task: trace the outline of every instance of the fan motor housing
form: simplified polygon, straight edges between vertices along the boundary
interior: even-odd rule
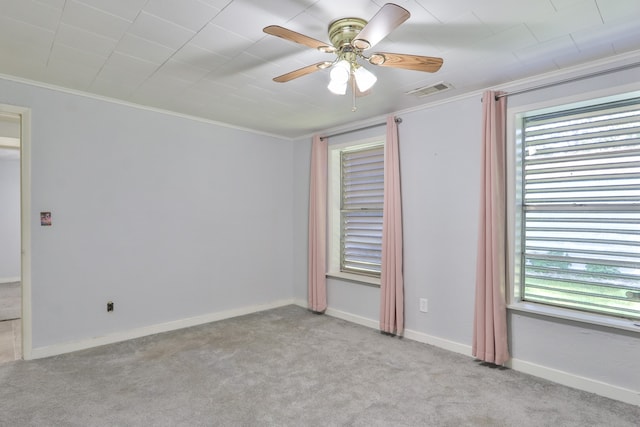
[[[367,23],[366,20],[358,18],[343,18],[334,21],[329,25],[328,30],[329,39],[335,48],[338,49],[345,46],[350,45],[352,40],[357,36]]]

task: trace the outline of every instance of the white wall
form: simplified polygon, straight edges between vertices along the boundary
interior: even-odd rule
[[[307,225],[310,142],[307,138],[295,142],[0,79],[0,103],[32,108],[31,147],[32,177],[31,213],[33,348],[54,346],[188,318],[292,299],[307,301]],[[403,123],[399,126],[404,219],[406,319],[407,334],[464,351],[471,348],[479,183],[481,101],[479,95],[402,114]],[[513,313],[509,314],[512,354],[522,370],[535,366],[542,371],[639,392],[640,372],[634,368],[640,358],[639,334]],[[333,279],[329,281],[329,309],[377,325],[379,289]],[[623,85],[637,80],[634,70],[508,99],[514,105]],[[39,227],[39,211],[53,211],[53,227]],[[419,313],[418,298],[429,299],[429,313]],[[115,301],[115,312],[107,315],[105,307],[108,300]]]
[[[21,248],[20,235],[20,159],[0,159],[0,283],[12,281],[20,278],[20,252]]]
[[[403,121],[399,126],[404,235],[405,321],[406,336],[465,353],[471,353],[480,168],[481,94],[416,111],[400,113]],[[640,404],[640,370],[633,368],[640,359],[640,333],[593,326],[568,321],[509,312],[509,320],[511,341],[510,346],[515,368],[574,386]],[[372,326],[378,325],[379,316],[379,292],[377,288],[333,279],[328,279],[328,312]],[[633,82],[638,90],[636,69],[509,98],[509,106],[563,97],[616,86],[621,87]],[[295,207],[295,217],[306,215],[308,196],[302,191],[303,181],[308,185],[308,169],[298,171]],[[295,158],[299,163],[307,160],[310,140],[296,141]],[[296,295],[306,294],[306,272],[296,270],[295,283],[298,288]],[[307,249],[303,226],[299,226],[296,235],[297,253]],[[428,298],[429,313],[419,312],[419,298]]]
[[[32,336],[34,349],[81,341],[189,318],[292,299],[292,145],[291,141],[1,79],[0,103],[31,108],[32,304],[33,321]],[[40,227],[40,211],[52,211],[53,227]],[[106,313],[106,302],[115,302],[115,312]]]
[[[405,326],[409,329],[463,343],[471,342],[473,297],[468,291],[475,278],[475,243],[477,230],[478,180],[480,172],[478,160],[480,150],[478,138],[480,102],[478,98],[469,98],[456,103],[444,104],[436,108],[401,114],[402,122],[399,126],[402,190],[403,198],[405,309]],[[379,288],[330,278],[327,283],[329,308],[377,322],[379,314]],[[350,138],[357,140],[376,134],[384,134],[384,126],[330,139],[330,143],[341,143]],[[308,196],[302,189],[296,193],[296,217],[307,214]],[[309,141],[296,141],[296,161],[303,162],[308,156]],[[421,313],[418,309],[418,298],[429,298],[429,313]],[[306,292],[306,271],[298,273],[295,283]],[[308,193],[308,159],[307,168],[296,180],[301,188],[303,179]],[[465,118],[451,127],[451,117]],[[299,236],[297,244],[306,243],[306,236]],[[307,231],[300,226],[300,233]]]
[[[310,139],[299,140],[294,142],[293,151],[293,162],[294,166],[292,174],[294,202],[293,207],[293,238],[294,256],[292,273],[293,293],[294,298],[300,304],[307,304],[308,242],[308,204],[309,182],[309,168],[311,156],[311,146]]]

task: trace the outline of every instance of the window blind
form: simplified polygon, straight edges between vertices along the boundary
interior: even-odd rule
[[[522,296],[524,300],[633,319],[640,319],[640,98],[626,100],[530,117],[523,119],[522,187],[523,201]]]
[[[381,260],[382,226],[384,191],[384,152],[383,145],[350,151],[342,151],[341,156],[341,224],[342,229],[341,250],[341,271],[380,276]]]

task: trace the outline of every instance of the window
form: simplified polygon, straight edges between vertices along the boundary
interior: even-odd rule
[[[355,275],[367,282],[378,283],[365,278],[376,279],[380,277],[384,180],[384,145],[380,138],[330,148],[330,182],[329,186],[330,208],[330,241],[329,245],[330,255],[330,273],[344,276]]]
[[[384,154],[382,145],[374,147],[341,152],[341,266],[341,271],[361,274],[380,275],[381,261],[381,255],[384,177]]]
[[[516,273],[519,277],[519,296],[520,300],[631,319],[640,319],[640,98],[631,98],[551,111],[527,113],[518,118],[520,160],[518,164],[518,198],[520,206],[518,225],[520,260]]]

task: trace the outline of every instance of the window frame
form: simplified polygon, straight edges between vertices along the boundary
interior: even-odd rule
[[[523,148],[522,131],[519,127],[523,117],[583,107],[601,103],[640,97],[637,85],[627,86],[602,90],[541,102],[508,107],[507,114],[507,145],[506,149],[507,161],[506,182],[507,199],[507,308],[513,312],[519,312],[571,321],[640,333],[640,321],[603,314],[595,313],[522,300],[521,289],[521,280],[523,273],[521,244],[523,224],[522,215],[522,165],[519,159]]]
[[[328,182],[327,225],[327,276],[363,284],[376,286],[380,286],[380,277],[366,273],[348,272],[341,270],[341,244],[342,234],[341,211],[341,152],[384,146],[386,137],[382,135],[334,144],[330,144],[328,148],[328,172],[327,176]]]

